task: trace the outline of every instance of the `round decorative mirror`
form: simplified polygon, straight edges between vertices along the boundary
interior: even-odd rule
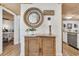
[[[29,16],[29,22],[32,23],[37,23],[39,19],[39,15],[36,13],[31,13]]]
[[[30,8],[27,10],[26,11],[24,15],[24,20],[25,24],[33,28],[37,28],[38,27],[42,24],[43,20],[43,15],[41,11],[42,10],[40,10],[37,8]]]

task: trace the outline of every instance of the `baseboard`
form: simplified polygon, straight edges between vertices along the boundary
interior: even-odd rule
[[[14,45],[19,44],[19,42],[14,42]]]
[[[63,43],[68,45],[69,44],[63,41]]]
[[[56,56],[62,56],[62,53],[57,53]]]

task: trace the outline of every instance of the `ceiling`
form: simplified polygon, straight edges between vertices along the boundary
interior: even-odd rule
[[[3,12],[3,19],[8,20],[14,20],[14,16],[6,11],[4,9]]]
[[[13,12],[18,15],[20,15],[20,4],[16,3],[2,3],[1,5],[5,7]]]
[[[62,12],[63,18],[70,16],[74,19],[79,19],[79,3],[63,3],[62,6]],[[18,15],[20,15],[20,4],[16,3],[3,3],[5,4],[2,3],[1,5],[7,8],[12,11]]]
[[[79,3],[65,3],[63,4],[62,5],[62,10],[63,18],[68,17],[72,17],[72,19],[79,19]]]

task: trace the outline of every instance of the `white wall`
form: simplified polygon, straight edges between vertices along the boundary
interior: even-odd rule
[[[3,49],[2,45],[2,41],[3,43],[2,38],[2,8],[0,6],[0,55],[2,52],[2,47]]]
[[[19,25],[20,21],[20,16],[19,15],[15,15],[14,18],[14,44],[19,44],[20,42],[20,37],[19,39],[20,35],[20,23]]]
[[[36,7],[43,11],[44,10],[54,10],[55,11],[55,15],[54,16],[50,16],[52,19],[51,21],[52,25],[52,35],[53,33],[56,37],[56,55],[62,55],[62,38],[61,25],[62,21],[61,17],[62,19],[61,14],[61,4],[57,4],[53,3],[55,4],[51,3],[53,4],[49,3],[51,4],[21,4],[21,14],[20,27],[20,36],[21,50],[21,54],[19,55],[24,55],[25,50],[24,49],[25,46],[24,37],[26,34],[25,30],[27,29],[25,28],[28,28],[25,24],[23,20],[23,16],[25,11],[29,8],[32,7]],[[48,34],[48,26],[47,22],[48,24],[47,18],[48,16],[44,16],[44,21],[42,25],[38,28],[37,27],[37,31],[36,32],[40,34]]]

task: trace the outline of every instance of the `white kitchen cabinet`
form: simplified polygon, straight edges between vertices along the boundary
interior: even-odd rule
[[[67,43],[67,32],[63,32],[63,42]]]

